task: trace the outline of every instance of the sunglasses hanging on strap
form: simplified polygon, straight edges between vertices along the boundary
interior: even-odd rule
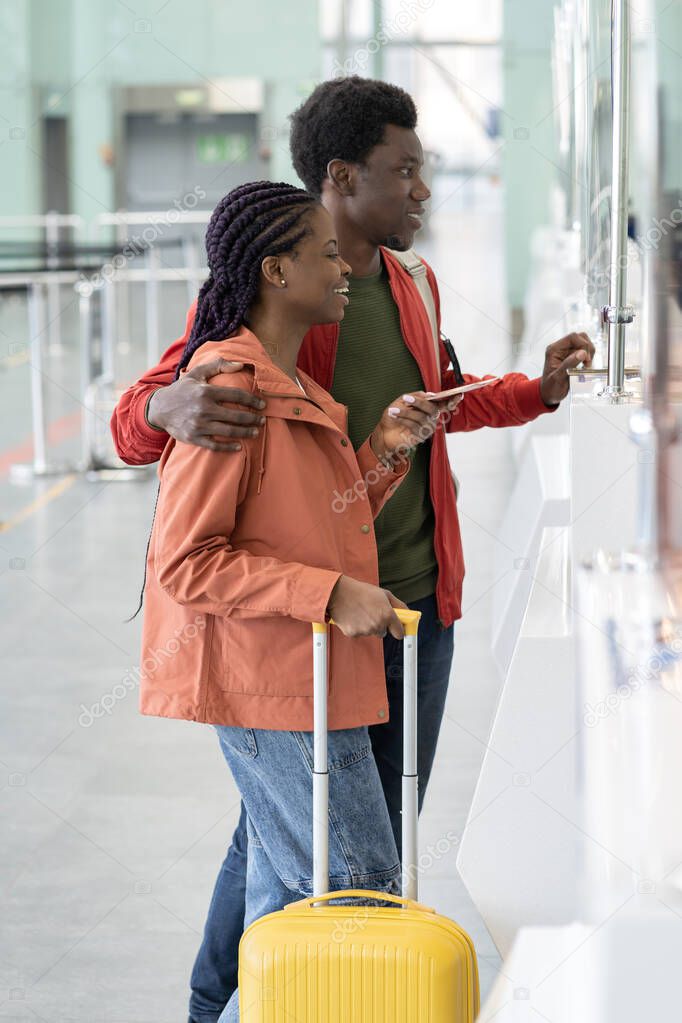
[[[391,249],[388,250],[411,276],[419,293],[425,308],[430,323],[435,350],[436,366],[440,368],[440,344],[442,344],[452,365],[456,386],[463,386],[466,382],[463,376],[459,362],[452,343],[438,328],[436,307],[433,294],[429,285],[425,264],[413,249],[402,251]],[[460,482],[453,470],[451,470],[456,500],[459,496],[461,487]]]
[[[440,340],[450,360],[454,374],[455,380],[455,386],[464,386],[466,382],[463,376],[461,369],[460,364],[451,341],[440,331]]]

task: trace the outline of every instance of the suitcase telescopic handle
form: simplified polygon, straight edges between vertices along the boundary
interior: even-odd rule
[[[403,625],[407,634],[408,630],[414,635],[416,635],[422,612],[396,607],[392,609]],[[336,624],[332,618],[327,623],[313,623],[314,630],[327,631],[327,626]]]
[[[393,609],[403,625],[405,633],[403,644],[403,722],[402,824],[402,896],[416,902],[418,892],[417,869],[418,778],[417,771],[417,635],[421,612],[400,608]],[[329,625],[334,624],[333,620],[328,623],[313,622],[314,709],[313,760],[313,896],[328,893],[329,877],[328,839],[329,835],[328,809],[327,698],[328,659],[327,644]]]

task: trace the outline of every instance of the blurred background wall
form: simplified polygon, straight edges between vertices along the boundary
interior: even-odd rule
[[[507,232],[510,304],[520,306],[525,283],[527,241],[534,226],[546,218],[546,198],[553,169],[550,52],[553,5],[542,0],[487,0],[459,6],[437,0],[294,0],[286,5],[267,0],[248,5],[224,0],[107,2],[100,0],[14,0],[0,5],[0,143],[0,216],[58,211],[90,217],[116,209],[163,209],[197,183],[205,186],[207,209],[237,181],[260,176],[295,180],[288,156],[288,115],[321,79],[352,73],[382,78],[410,90],[420,109],[420,134],[430,157],[435,187],[433,209],[448,196],[450,205],[485,201],[502,209],[501,175],[508,195],[499,229]],[[532,173],[534,189],[522,187]]]
[[[341,0],[241,3],[230,0],[195,0],[191,5],[155,0],[14,0],[0,4],[0,216],[55,211],[91,217],[116,209],[164,209],[197,183],[206,189],[206,209],[237,182],[258,176],[295,180],[288,153],[288,115],[321,79],[350,73],[382,78],[410,90],[420,110],[420,133],[431,160],[435,190],[434,211],[455,182],[457,203],[488,201],[499,205],[505,247],[507,295],[512,310],[522,307],[529,266],[528,244],[534,228],[547,221],[550,189],[558,174],[551,58],[555,5],[547,0],[488,0],[466,5],[433,0]],[[682,8],[673,3],[659,15],[666,44],[661,47],[661,77],[677,90],[682,90],[680,62],[672,41],[682,38]],[[667,160],[671,184],[675,173]]]
[[[217,199],[235,183],[261,173],[284,178],[292,176],[288,155],[286,115],[305,97],[319,77],[321,49],[316,4],[303,2],[281,4],[270,0],[249,4],[204,0],[184,3],[138,0],[134,3],[79,0],[18,0],[0,5],[2,164],[0,175],[0,213],[41,213],[49,208],[90,216],[119,207],[162,209],[181,193],[186,182],[212,181],[211,196]]]

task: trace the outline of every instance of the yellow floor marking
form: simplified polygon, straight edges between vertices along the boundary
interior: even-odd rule
[[[0,522],[0,533],[5,533],[28,518],[37,511],[58,497],[71,487],[77,478],[77,474],[70,474],[56,483],[33,501],[18,512],[15,516],[4,522]]]
[[[29,350],[27,345],[26,348],[11,354],[0,359],[0,369],[9,369],[29,362]]]

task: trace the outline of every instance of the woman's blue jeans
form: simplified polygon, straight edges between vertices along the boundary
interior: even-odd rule
[[[229,1023],[238,1020],[237,982],[238,946],[242,932],[253,920],[311,892],[312,861],[312,734],[308,732],[279,732],[216,726],[221,748],[243,797],[240,818],[214,887],[202,943],[191,976],[190,1020],[196,1023]],[[398,892],[400,870],[402,767],[402,643],[387,635],[384,647],[390,718],[387,724],[329,732],[330,808],[330,888],[359,887]],[[419,743],[418,747],[419,805],[421,809],[436,750],[453,656],[454,627],[443,629],[438,622],[434,595],[409,605],[422,613],[418,645]]]

